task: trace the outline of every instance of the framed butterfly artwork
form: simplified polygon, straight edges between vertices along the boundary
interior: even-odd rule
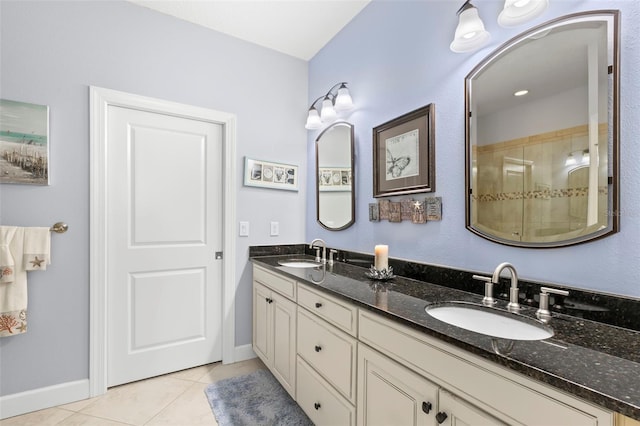
[[[435,191],[435,104],[430,104],[416,110],[403,115],[378,126],[373,129],[373,196],[377,198],[395,195]]]

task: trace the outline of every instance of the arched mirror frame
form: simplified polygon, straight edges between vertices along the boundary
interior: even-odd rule
[[[490,54],[471,71],[465,78],[465,204],[466,228],[472,232],[488,240],[505,245],[530,248],[548,248],[561,247],[584,243],[608,236],[619,231],[619,100],[619,46],[620,42],[619,23],[619,10],[595,10],[566,15],[542,24],[524,32],[508,41]],[[490,234],[480,229],[476,228],[472,222],[472,185],[474,161],[472,154],[472,122],[471,99],[473,78],[504,52],[530,36],[546,28],[581,18],[593,19],[599,15],[611,21],[612,25],[611,39],[607,41],[613,48],[613,60],[609,67],[609,72],[612,76],[612,83],[609,93],[610,101],[608,114],[609,120],[609,143],[611,147],[608,160],[610,164],[608,180],[609,199],[607,210],[608,223],[606,228],[580,237],[551,242],[525,242],[506,239],[499,236]]]
[[[355,162],[354,125],[345,121],[338,121],[330,125],[321,132],[316,139],[315,143],[316,163],[316,199],[317,221],[323,228],[332,231],[340,231],[348,228],[355,223]],[[350,206],[351,217],[349,221],[343,225],[338,227],[332,227],[326,224],[321,221],[321,199],[320,164],[319,145],[323,137],[331,131],[338,126],[349,127],[349,145],[350,155],[349,162],[351,171],[350,180],[351,191]]]

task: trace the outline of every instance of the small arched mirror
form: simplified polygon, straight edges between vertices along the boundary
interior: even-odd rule
[[[479,64],[466,78],[466,213],[467,229],[497,243],[523,247],[560,247],[584,242],[609,235],[618,231],[618,107],[619,56],[618,11],[607,10],[573,14],[554,20],[523,33],[500,47]]]
[[[336,231],[345,229],[352,225],[355,221],[354,158],[354,126],[346,122],[337,122],[326,128],[316,139],[316,184],[317,222],[326,229]]]

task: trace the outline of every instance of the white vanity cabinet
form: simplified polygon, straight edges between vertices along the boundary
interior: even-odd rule
[[[435,425],[435,415],[438,403],[438,387],[430,381],[374,350],[360,343],[358,349],[358,410],[357,414],[358,426],[383,426],[396,424],[409,426],[430,425]]]
[[[386,425],[561,425],[620,426],[630,424],[620,415],[616,424],[612,412],[524,376],[373,311],[361,309],[314,286],[301,283],[255,265],[253,282],[254,292],[253,348],[316,425],[357,426]]]
[[[433,382],[361,343],[358,348],[358,400],[357,409],[358,426],[373,426],[398,425],[415,426],[440,424],[447,425],[506,425],[497,419],[441,388]]]
[[[298,282],[298,302],[297,357],[298,361],[297,402],[316,425],[355,425],[357,342],[355,337],[356,332],[357,308],[350,304]]]
[[[613,413],[504,368],[411,328],[368,311],[359,310],[359,341],[368,345],[398,363],[435,384],[439,387],[437,412],[448,415],[442,421],[442,425],[471,424],[549,425],[587,425],[596,426],[613,425]]]
[[[296,318],[297,306],[295,302],[295,281],[291,280],[258,267],[254,265],[253,274],[253,350],[261,359],[291,396],[295,399],[296,339]]]

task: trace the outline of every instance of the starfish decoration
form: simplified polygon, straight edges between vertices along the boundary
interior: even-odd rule
[[[35,256],[35,260],[30,261],[31,264],[32,262],[33,267],[40,267],[42,266],[42,262],[44,262],[44,259],[39,259],[38,256]]]
[[[22,333],[26,332],[27,328],[26,323],[23,322],[19,328],[18,326],[18,330]]]

